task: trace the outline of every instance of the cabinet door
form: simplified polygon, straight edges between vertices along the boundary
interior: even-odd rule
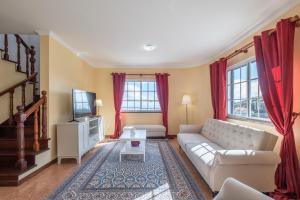
[[[85,128],[84,123],[80,123],[79,125],[78,132],[78,142],[79,154],[81,155],[85,153],[84,138],[85,132]]]
[[[89,149],[89,126],[88,122],[85,122],[84,125],[84,147],[85,151],[88,151]]]

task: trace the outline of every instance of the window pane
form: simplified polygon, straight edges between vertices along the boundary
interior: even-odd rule
[[[258,81],[256,78],[255,80],[251,80],[250,85],[251,85],[250,88],[250,96],[251,98],[258,97]]]
[[[235,69],[233,73],[234,73],[234,83],[236,83],[240,82],[240,68],[236,69]]]
[[[128,101],[128,108],[132,108],[133,110],[134,106],[134,101]]]
[[[126,109],[128,107],[127,102],[128,101],[123,101],[122,104],[122,109]]]
[[[154,101],[149,101],[148,104],[148,108],[151,110],[155,109],[154,108]]]
[[[147,91],[148,89],[148,82],[142,82],[142,91]]]
[[[142,109],[147,109],[147,101],[142,101],[142,107],[141,105]]]
[[[130,81],[129,83],[128,81],[128,91],[134,91],[134,82]]]
[[[232,102],[233,101],[227,101],[227,113],[229,114],[233,114],[231,112]]]
[[[127,100],[127,92],[124,92],[123,97],[123,101],[126,100]]]
[[[154,102],[155,97],[154,96],[154,92],[149,92],[148,95],[149,95],[148,100],[153,100]]]
[[[245,82],[241,84],[241,99],[247,99],[248,95],[248,88],[247,90],[248,86],[247,88],[248,83],[246,82]]]
[[[262,98],[260,98],[259,101],[259,117],[262,118],[267,119],[268,118],[268,114],[266,110],[266,108],[264,102]]]
[[[251,99],[250,102],[250,117],[258,117],[258,106],[257,99]]]
[[[227,84],[230,84],[231,82],[231,70],[227,72]]]
[[[141,83],[142,82],[135,82],[135,91],[140,91]]]
[[[231,99],[231,86],[229,86],[231,85],[227,86],[227,99]]]
[[[142,100],[147,100],[148,98],[148,93],[146,92],[142,92]]]
[[[262,97],[260,86],[259,87],[259,97]]]
[[[157,91],[156,93],[155,91],[155,100],[158,101]]]
[[[149,86],[148,90],[151,91],[155,91],[155,87],[154,82],[149,82],[148,85]]]
[[[241,102],[241,106],[240,113],[241,111],[241,116],[246,117],[248,117],[248,100],[242,100]]]
[[[234,100],[233,103],[233,115],[240,115],[240,101],[238,100]]]
[[[160,105],[158,101],[155,101],[155,110],[160,110]]]
[[[257,69],[256,62],[254,61],[255,62],[251,62],[250,65],[250,79],[253,79],[258,78]]]
[[[140,100],[141,96],[140,98],[140,92],[135,92],[135,100]]]
[[[239,84],[234,84],[234,92],[233,90],[234,94],[234,99],[240,99],[240,86],[242,86],[238,83]]]
[[[247,64],[245,67],[244,65],[241,69],[241,81],[244,82],[242,81],[247,81],[248,77],[248,73],[247,70],[248,72],[247,68],[248,70]]]
[[[139,110],[141,106],[141,101],[135,101],[135,110]]]
[[[134,92],[128,92],[128,100],[134,100]]]

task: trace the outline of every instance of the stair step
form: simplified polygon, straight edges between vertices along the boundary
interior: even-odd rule
[[[0,157],[6,157],[17,156],[18,153],[17,150],[0,150]],[[49,148],[41,150],[38,152],[36,152],[32,150],[25,150],[25,156],[30,156],[39,154],[47,150],[49,150]]]
[[[0,167],[0,186],[15,186],[19,185],[19,176],[24,173],[28,171],[37,166],[36,164],[27,163],[27,168],[24,170],[19,170],[14,168],[4,167]]]
[[[14,139],[0,138],[0,151],[7,150],[17,150],[17,139]],[[25,150],[33,150],[34,139],[32,138],[25,138]],[[41,139],[39,140],[40,148],[41,150],[48,149],[48,141],[51,139],[49,138],[47,139]]]
[[[6,126],[0,126],[0,139],[3,138],[16,138],[17,136],[17,128],[16,126],[12,126],[8,125]],[[33,125],[26,125],[28,126],[24,126],[24,134],[25,138],[29,137],[33,137],[34,133],[34,129]]]

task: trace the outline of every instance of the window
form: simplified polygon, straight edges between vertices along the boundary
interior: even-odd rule
[[[255,60],[251,60],[251,61],[228,70],[227,73],[227,111],[228,115],[241,118],[247,118],[263,120],[269,120],[265,105],[261,95],[260,87],[258,82],[258,78],[256,62]]]
[[[122,105],[121,111],[124,112],[160,112],[160,105],[157,97],[156,86],[156,82],[154,81],[143,81],[131,80],[127,80],[125,83],[125,87]]]

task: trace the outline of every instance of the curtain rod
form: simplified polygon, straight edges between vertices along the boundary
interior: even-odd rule
[[[145,74],[141,73],[137,74],[132,74],[128,73],[130,74],[126,73],[124,73],[128,76],[155,76],[154,72],[153,74]],[[163,74],[167,74],[168,76],[171,74],[165,73],[161,73]],[[110,74],[113,75],[113,74],[114,73]],[[158,72],[158,74],[159,74],[159,73]]]
[[[249,48],[253,47],[254,46],[254,42],[253,41],[249,43],[237,50],[236,50],[232,53],[225,57],[225,59],[229,60],[230,59],[241,53],[247,53]],[[296,16],[290,18],[290,22],[296,22],[296,27],[300,27],[300,19],[298,15],[294,15]],[[272,33],[276,32],[276,28],[270,30],[269,34],[274,34]]]

